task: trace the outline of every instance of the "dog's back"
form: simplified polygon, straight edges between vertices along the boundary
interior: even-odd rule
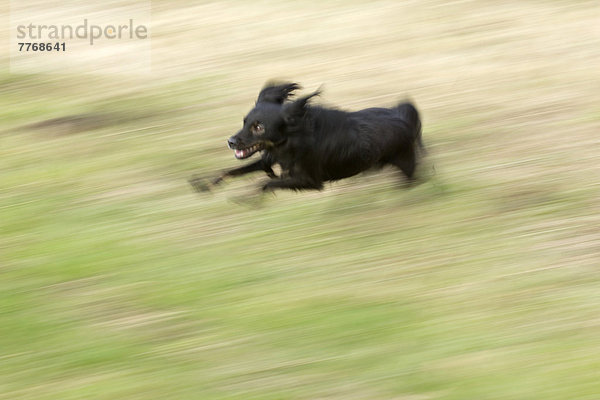
[[[407,102],[392,108],[371,108],[353,112],[347,112],[317,107],[309,107],[305,117],[304,131],[295,143],[298,148],[305,147],[303,169],[309,170],[314,177],[323,181],[340,179],[354,175],[373,167],[380,167],[387,164],[397,165],[411,178],[416,162],[415,146],[420,144],[421,126],[418,112],[412,104]]]

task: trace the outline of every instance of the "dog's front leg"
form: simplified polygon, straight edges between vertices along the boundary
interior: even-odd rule
[[[270,181],[263,185],[262,190],[264,192],[275,191],[273,190],[277,189],[303,190],[308,189],[321,190],[323,186],[321,182],[317,182],[313,180],[309,179],[304,179],[293,177],[286,177],[288,178],[276,179]]]
[[[212,186],[216,186],[222,182],[226,178],[239,176],[258,171],[265,171],[269,177],[273,178],[275,175],[270,165],[266,164],[264,160],[260,159],[260,160],[244,166],[227,171],[211,181],[209,185],[204,179],[197,177],[193,177],[189,179],[189,182],[196,191],[209,191]]]
[[[268,165],[261,159],[253,163],[237,168],[227,171],[212,181],[212,185],[216,185],[222,182],[224,178],[230,177],[234,177],[239,176],[258,171],[263,171],[267,173],[271,177],[275,175],[270,165]]]

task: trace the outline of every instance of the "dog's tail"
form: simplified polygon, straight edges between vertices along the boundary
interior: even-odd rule
[[[415,106],[411,102],[407,101],[398,105],[397,109],[402,119],[407,125],[413,139],[417,144],[422,155],[426,155],[426,150],[422,140],[422,127],[420,118],[419,113]]]

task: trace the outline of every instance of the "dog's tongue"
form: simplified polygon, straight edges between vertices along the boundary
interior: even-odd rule
[[[245,156],[246,155],[246,151],[244,150],[235,150],[235,155],[237,158],[241,158]]]

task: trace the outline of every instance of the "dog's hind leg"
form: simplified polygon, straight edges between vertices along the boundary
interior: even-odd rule
[[[417,163],[417,159],[414,147],[411,147],[410,150],[403,152],[395,158],[390,161],[390,163],[400,169],[407,179],[408,179],[409,183],[413,183],[416,179],[415,178],[415,172]]]

